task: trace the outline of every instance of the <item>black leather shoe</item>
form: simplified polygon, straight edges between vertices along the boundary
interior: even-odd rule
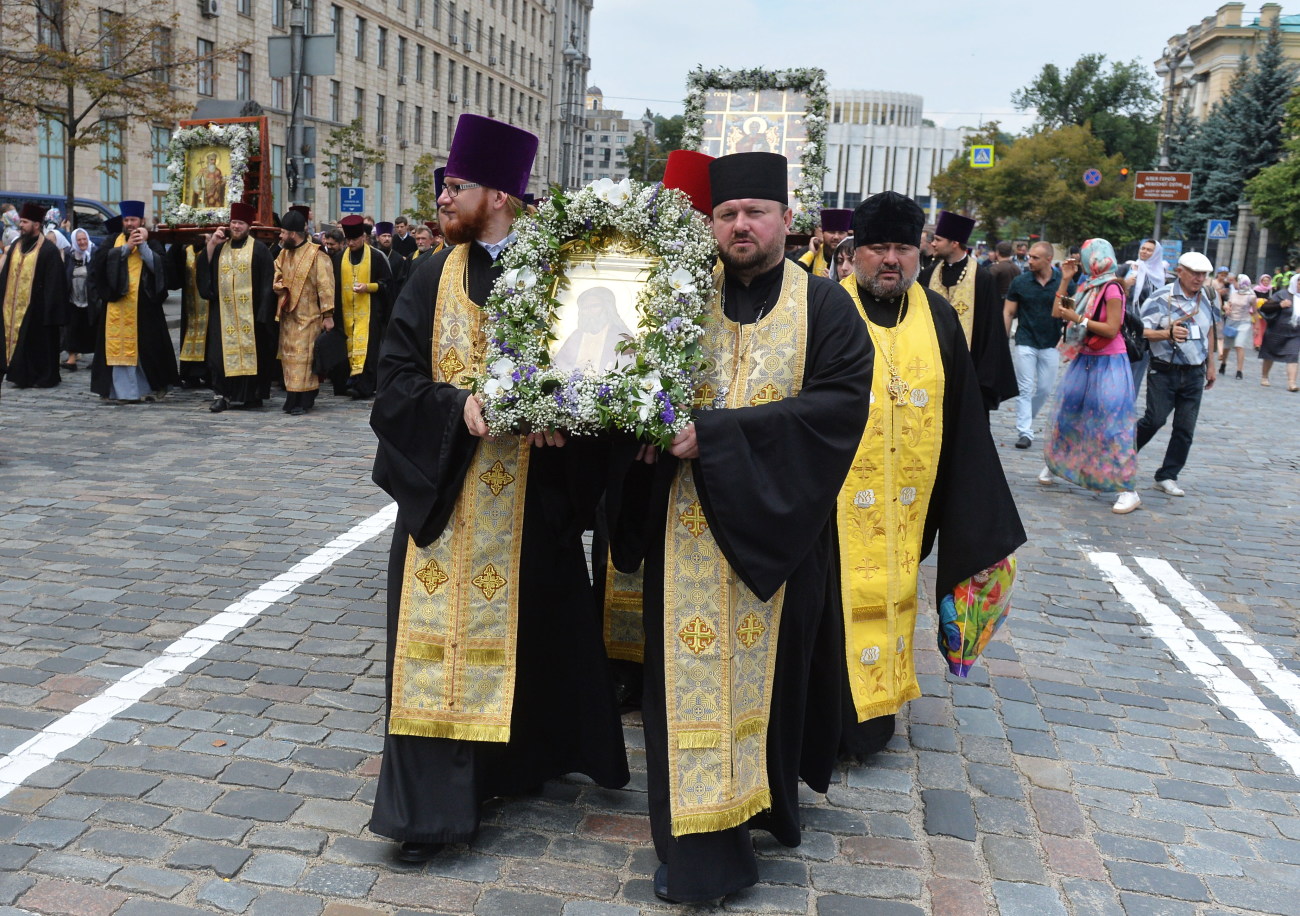
[[[301,416],[306,414],[306,410],[302,406],[297,406],[287,411],[288,414],[292,416]]]
[[[209,408],[210,412],[217,413],[224,412],[230,408],[230,403],[226,398],[222,397],[214,400],[214,401]]]
[[[667,902],[674,903],[678,902],[669,896],[667,886],[667,868],[666,864],[660,864],[657,868],[653,878],[654,892],[656,897]]]
[[[429,861],[443,849],[444,844],[436,843],[424,843],[405,841],[400,843],[396,856],[397,861],[412,864],[421,864]]]
[[[1030,448],[1032,444],[1032,439],[1027,436],[1021,435],[1015,444],[1015,448],[1024,450]]]

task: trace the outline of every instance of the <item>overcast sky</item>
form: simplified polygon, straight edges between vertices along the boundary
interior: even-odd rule
[[[944,127],[972,126],[995,117],[1013,134],[1030,124],[1034,117],[1017,112],[1010,103],[1011,93],[1030,82],[1048,62],[1066,69],[1084,53],[1101,52],[1113,61],[1139,59],[1153,65],[1169,38],[1218,10],[1216,0],[1092,0],[1084,5],[997,1],[981,4],[936,0],[909,3],[896,0],[850,0],[840,4],[784,0],[594,0],[590,42],[591,82],[604,92],[607,106],[635,117],[646,109],[666,115],[681,113],[686,74],[695,67],[769,68],[820,66],[827,72],[829,88],[905,91],[924,97],[924,115]],[[1253,19],[1259,3],[1247,3],[1247,21]],[[1057,11],[1074,11],[1073,29],[1063,28],[1071,19]]]

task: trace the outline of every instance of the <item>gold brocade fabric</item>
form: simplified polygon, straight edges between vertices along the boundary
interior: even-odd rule
[[[218,303],[220,311],[224,373],[227,377],[254,376],[257,372],[257,357],[254,333],[255,301],[252,282],[253,240],[249,238],[242,247],[235,249],[229,244],[224,244],[218,257],[217,276]]]
[[[507,435],[496,440],[481,439],[446,528],[434,542],[423,549],[409,539],[402,583],[389,722],[389,733],[492,742],[508,742],[515,685],[521,537],[529,454],[527,438]],[[482,370],[482,309],[470,299],[466,287],[469,245],[458,246],[446,262],[439,287],[433,339],[433,380],[462,385],[466,376]],[[446,359],[448,353],[476,354],[466,361]]]
[[[906,314],[893,342],[895,366],[910,389],[905,407],[897,404],[887,391],[890,372],[880,354],[891,352],[890,331],[868,321],[853,276],[841,284],[849,291],[868,326],[877,355],[867,426],[837,504],[841,589],[849,680],[859,721],[896,713],[904,703],[921,695],[914,668],[913,643],[917,609],[917,581],[925,521],[936,476],[942,437],[944,374],[933,318],[924,290],[915,284],[909,289]]]
[[[129,286],[127,294],[120,299],[108,302],[106,306],[105,333],[105,364],[111,366],[137,366],[139,361],[138,334],[138,297],[143,261],[138,249],[133,249],[127,259]],[[127,236],[120,233],[113,247],[122,247],[126,242]]]
[[[22,325],[29,307],[36,266],[43,241],[39,239],[30,252],[23,254],[21,241],[17,240],[10,246],[10,262],[4,298],[5,364],[12,362]]]
[[[371,284],[371,263],[372,253],[369,245],[362,245],[362,261],[355,266],[351,263],[349,250],[345,249],[341,257],[341,295],[344,330],[347,340],[351,376],[363,373],[368,350],[371,302],[371,292],[355,293],[352,288],[355,283]]]
[[[182,307],[186,317],[184,337],[181,342],[180,362],[204,362],[206,357],[206,343],[209,303],[198,294],[196,283],[196,253],[192,245],[186,245],[185,257],[186,273],[182,294]]]
[[[701,507],[690,461],[681,463],[672,487],[667,518],[664,581],[664,642],[671,822],[673,836],[729,829],[772,805],[766,762],[767,729],[785,586],[764,603],[738,579],[720,551]],[[709,357],[696,396],[697,402],[721,399],[726,408],[760,407],[798,394],[802,386],[807,336],[807,274],[794,263],[786,263],[781,290],[773,309],[756,323],[741,326],[725,318],[721,304],[722,270],[715,270],[715,290],[701,348]]]
[[[806,252],[799,257],[799,262],[809,267],[811,275],[821,277],[827,277],[829,265],[824,256],[823,251],[823,247],[819,245],[815,252]]]
[[[972,338],[974,314],[975,285],[977,266],[972,257],[968,253],[966,263],[956,285],[952,287],[943,286],[942,275],[945,264],[941,261],[936,264],[930,277],[929,288],[943,296],[955,308],[969,348]]]
[[[293,392],[311,391],[319,389],[319,379],[312,370],[312,359],[315,342],[323,327],[323,315],[332,313],[334,308],[335,286],[333,264],[328,254],[316,245],[304,244],[296,248],[282,250],[276,258],[273,289],[287,298],[276,314],[280,329],[278,354],[282,366],[286,391]]]
[[[632,573],[625,573],[616,569],[610,556],[607,561],[605,582],[603,626],[606,653],[609,658],[641,663],[644,659],[643,592],[644,565]]]

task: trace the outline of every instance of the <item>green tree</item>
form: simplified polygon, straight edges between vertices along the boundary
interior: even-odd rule
[[[1014,140],[1000,130],[999,122],[989,121],[965,139],[962,154],[951,161],[944,171],[935,176],[931,184],[932,191],[944,208],[955,211],[975,213],[985,236],[997,236],[998,220],[1009,214],[995,212],[993,201],[998,197],[993,187],[999,184],[996,174],[1011,148]],[[994,166],[990,168],[973,168],[970,164],[970,147],[979,145],[994,145]]]
[[[179,14],[158,12],[156,4],[92,3],[87,0],[11,0],[3,6],[3,38],[0,42],[0,142],[31,142],[32,130],[49,131],[54,142],[63,141],[65,213],[71,214],[76,188],[78,151],[101,143],[122,150],[126,144],[126,133],[135,125],[174,121],[189,111],[191,103],[175,91],[193,83],[200,70],[232,58],[246,46],[232,43],[220,52],[198,55],[187,41],[173,42],[179,26]],[[116,165],[111,155],[96,168],[116,178]]]
[[[414,204],[403,211],[404,215],[421,220],[433,219],[437,212],[437,198],[440,192],[434,182],[434,173],[438,163],[432,153],[424,153],[418,159],[412,170],[412,179],[410,191]]]
[[[627,147],[626,156],[630,177],[635,180],[656,182],[662,180],[668,153],[680,148],[683,125],[683,115],[678,115],[670,117],[654,114],[652,118],[655,125],[654,138],[650,141],[648,153],[645,132],[639,132],[633,136],[632,141]],[[649,162],[648,179],[644,167],[648,158]]]
[[[1154,161],[1157,148],[1159,99],[1154,80],[1146,66],[1139,61],[1111,63],[1108,70],[1104,53],[1084,54],[1064,75],[1055,64],[1046,64],[1033,82],[1012,94],[1011,102],[1020,110],[1036,109],[1037,113],[1036,130],[1047,130],[1071,125],[1088,126],[1102,142],[1107,155],[1122,155],[1128,164],[1145,167]]]
[[[386,161],[386,150],[369,145],[370,135],[365,132],[360,117],[350,123],[331,130],[323,149],[323,184],[332,190],[342,187],[369,187],[367,180],[367,166],[381,164]]]
[[[1283,127],[1283,159],[1263,169],[1245,184],[1245,194],[1255,212],[1270,230],[1279,233],[1287,243],[1300,239],[1300,86],[1292,91],[1286,106],[1286,116]]]

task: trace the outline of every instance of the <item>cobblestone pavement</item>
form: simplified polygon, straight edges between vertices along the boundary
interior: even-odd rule
[[[1214,693],[1112,587],[1088,553],[1109,553],[1195,634],[1284,734],[1300,725],[1282,690],[1300,671],[1296,616],[1300,587],[1300,540],[1295,532],[1299,396],[1259,386],[1253,360],[1246,381],[1226,380],[1207,396],[1181,500],[1149,488],[1165,433],[1141,456],[1144,508],[1124,518],[1110,514],[1110,500],[1064,485],[1038,486],[1039,451],[1016,452],[1010,406],[994,418],[1000,447],[1029,532],[1012,619],[967,682],[945,676],[927,635],[919,639],[923,694],[900,718],[900,735],[869,765],[843,769],[826,797],[806,793],[803,845],[786,850],[761,834],[761,885],[724,901],[722,912],[842,914],[1159,914],[1300,913],[1300,778],[1234,711],[1231,690]],[[608,792],[577,779],[552,782],[536,795],[489,804],[480,838],[417,868],[394,863],[390,844],[365,831],[381,742],[383,602],[387,533],[368,540],[257,613],[166,686],[156,688],[0,798],[0,913],[153,916],[193,913],[355,916],[414,912],[602,916],[674,911],[653,898],[640,723],[630,715],[624,728],[635,774],[627,790]],[[277,409],[209,415],[206,394],[180,391],[156,405],[101,406],[81,370],[55,391],[4,391],[0,406],[0,753],[9,753],[174,644],[387,504],[368,478],[374,447],[364,405],[324,395],[314,415],[291,419]],[[1138,564],[1137,557],[1162,558],[1242,629],[1208,628]],[[1274,661],[1273,690],[1230,650],[1245,639]]]

